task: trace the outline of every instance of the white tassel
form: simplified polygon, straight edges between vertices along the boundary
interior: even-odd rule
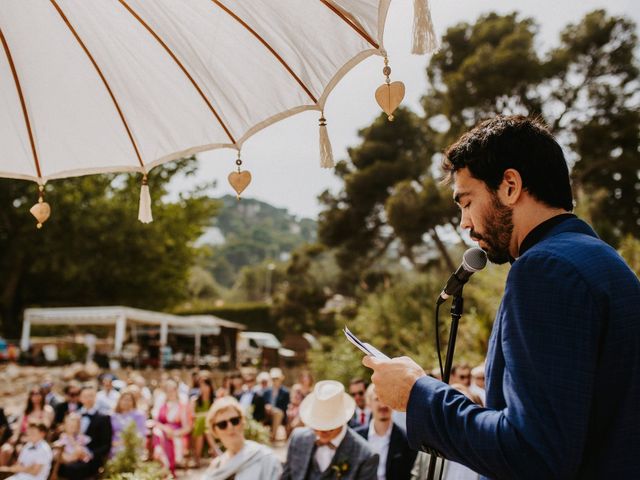
[[[153,220],[151,208],[151,201],[147,177],[145,174],[142,181],[141,193],[140,191],[139,211],[138,220],[143,223],[147,224],[152,222]]]
[[[319,120],[319,126],[320,160],[320,164],[321,168],[333,168],[335,165],[333,157],[332,148],[328,134],[326,126],[326,120],[323,115]]]
[[[412,53],[421,55],[431,53],[435,53],[439,47],[432,20],[430,8],[429,4],[429,0],[414,0],[414,17],[413,32]]]

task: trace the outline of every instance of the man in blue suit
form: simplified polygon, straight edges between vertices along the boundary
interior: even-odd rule
[[[280,425],[286,425],[287,418],[286,415],[287,408],[290,402],[290,394],[288,389],[283,386],[284,374],[280,368],[272,368],[270,371],[272,386],[266,389],[263,394],[266,416],[271,426],[271,440],[275,442]]]
[[[411,473],[418,451],[412,450],[409,446],[405,432],[392,419],[392,410],[385,404],[380,401],[376,393],[374,385],[369,385],[366,391],[366,403],[371,412],[371,420],[369,424],[358,427],[355,431],[367,440],[373,451],[379,455],[379,461],[377,471],[377,480],[410,480]]]
[[[414,448],[434,448],[446,457],[493,479],[569,479],[640,478],[640,281],[614,249],[601,241],[590,227],[571,213],[573,205],[567,165],[560,146],[542,124],[526,117],[497,117],[476,126],[447,150],[443,166],[454,183],[454,198],[462,210],[461,224],[487,253],[490,262],[512,264],[489,342],[486,368],[487,408],[473,404],[464,395],[428,375],[408,357],[384,360],[365,357],[364,364],[374,370],[372,378],[381,399],[395,409],[407,411],[408,440]]]

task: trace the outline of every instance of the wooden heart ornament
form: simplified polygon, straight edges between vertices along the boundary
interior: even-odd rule
[[[237,194],[237,198],[240,199],[240,195],[247,187],[250,183],[252,178],[250,172],[245,170],[241,172],[233,172],[229,174],[228,179],[230,184]]]
[[[36,219],[38,221],[37,228],[41,228],[43,223],[48,219],[51,213],[51,208],[47,202],[43,202],[43,201],[36,204],[31,207],[30,212]]]
[[[390,83],[386,83],[377,88],[375,93],[375,97],[382,110],[387,114],[390,121],[393,120],[393,113],[403,100],[405,93],[405,87],[402,81],[395,81]]]

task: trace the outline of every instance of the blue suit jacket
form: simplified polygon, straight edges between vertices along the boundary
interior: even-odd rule
[[[286,420],[286,411],[290,402],[290,395],[289,391],[286,387],[282,386],[278,389],[278,394],[274,403],[272,400],[273,389],[274,388],[270,387],[265,390],[263,394],[264,404],[275,404],[276,407],[283,411],[285,415],[284,419]]]
[[[394,423],[392,427],[385,469],[387,480],[411,480],[411,473],[418,451],[410,449],[406,435],[402,429]],[[365,439],[368,441],[369,425],[363,425],[354,430]]]
[[[504,296],[493,327],[487,357],[487,409],[477,406],[443,383],[429,377],[421,378],[412,388],[408,406],[408,438],[413,447],[432,446],[450,459],[464,464],[487,477],[498,479],[640,478],[640,281],[613,249],[601,241],[586,223],[574,218],[556,225],[536,244],[515,261],[508,276]]]

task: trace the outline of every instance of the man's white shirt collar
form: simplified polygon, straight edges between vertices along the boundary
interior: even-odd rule
[[[316,461],[321,472],[324,472],[330,465],[332,461],[336,451],[345,437],[347,432],[347,428],[346,425],[343,425],[341,432],[334,438],[328,442],[335,446],[335,449],[332,449],[326,446],[321,446],[316,449],[314,457]],[[316,436],[316,440],[318,439]]]

